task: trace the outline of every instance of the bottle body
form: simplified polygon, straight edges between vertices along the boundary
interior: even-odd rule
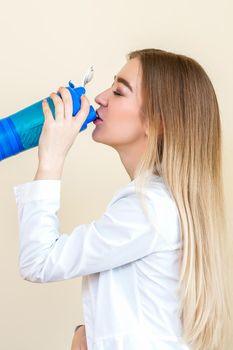
[[[44,116],[42,106],[42,100],[37,102],[7,117],[0,120],[0,160],[1,160],[37,146],[38,146],[40,136],[44,122]],[[81,101],[80,99],[81,95],[85,94],[85,87],[78,87],[74,88],[70,82],[68,87],[67,87],[70,92],[72,97],[73,109],[72,115],[75,116],[81,107]],[[87,124],[94,121],[96,117],[96,113],[92,105],[90,108],[89,113],[79,132],[81,132],[87,128]],[[47,97],[48,104],[54,117],[55,117],[55,108],[51,98]]]

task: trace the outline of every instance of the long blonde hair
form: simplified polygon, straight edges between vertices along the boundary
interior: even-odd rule
[[[180,316],[183,327],[183,339],[193,350],[219,350],[224,348],[224,343],[228,339],[230,320],[229,304],[228,275],[227,271],[229,238],[227,232],[222,174],[221,143],[221,124],[218,103],[213,86],[204,69],[193,58],[157,49],[146,49],[129,52],[127,59],[139,58],[142,71],[142,90],[143,98],[142,115],[149,123],[149,131],[147,148],[136,170],[136,179],[142,179],[141,184],[145,183],[145,173],[151,173],[162,177],[178,208],[182,246],[180,257],[180,280],[179,285],[180,307]]]

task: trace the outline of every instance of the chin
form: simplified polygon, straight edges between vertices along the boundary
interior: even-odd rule
[[[103,145],[109,146],[115,149],[114,145],[108,140],[104,140],[104,139],[100,137],[99,138],[97,133],[95,134],[93,130],[92,134],[92,137],[93,141],[97,142],[98,143],[105,144]]]
[[[104,139],[103,141],[103,137],[102,139],[101,136],[97,135],[99,134],[95,132],[95,129],[94,129],[91,136],[92,136],[92,139],[96,142],[105,144]]]

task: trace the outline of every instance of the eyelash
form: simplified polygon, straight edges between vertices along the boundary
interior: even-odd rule
[[[113,94],[117,96],[122,96],[119,92],[115,91],[113,91]]]

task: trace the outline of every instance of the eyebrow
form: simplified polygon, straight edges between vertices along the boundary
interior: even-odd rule
[[[121,77],[117,77],[117,82],[124,84],[132,93],[133,91],[132,87],[128,81]],[[114,77],[114,81],[116,78],[116,74]]]

